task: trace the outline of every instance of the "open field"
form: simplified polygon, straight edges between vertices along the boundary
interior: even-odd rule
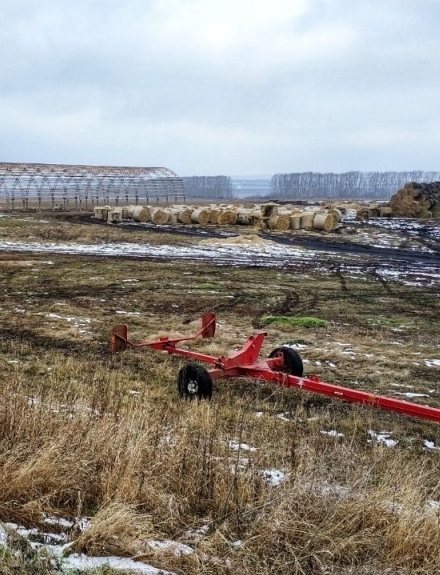
[[[440,572],[440,427],[436,424],[248,380],[215,381],[212,402],[183,402],[177,398],[176,375],[184,360],[148,350],[111,356],[108,343],[111,326],[127,322],[133,341],[163,336],[196,332],[202,312],[215,311],[218,322],[216,337],[187,345],[215,356],[237,349],[256,330],[268,331],[264,354],[283,344],[293,345],[302,356],[307,376],[315,372],[324,381],[440,407],[440,374],[438,229],[433,225],[423,232],[363,225],[350,234],[236,238],[213,230],[195,235],[143,226],[119,227],[93,225],[58,214],[0,217],[1,366],[3,374],[0,409],[0,572],[45,575],[87,564],[84,555],[135,559],[137,563],[124,565],[145,573],[157,573],[151,566],[177,574],[265,574],[418,575]],[[267,323],[266,316],[314,317],[326,321],[325,327]],[[26,535],[20,555],[1,545],[4,526]],[[47,557],[48,543],[58,558],[62,552],[74,558],[51,563]]]

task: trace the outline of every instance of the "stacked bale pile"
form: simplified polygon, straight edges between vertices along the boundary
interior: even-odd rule
[[[408,182],[404,187],[391,197],[389,204],[393,216],[423,218],[440,218],[440,182],[424,183]]]

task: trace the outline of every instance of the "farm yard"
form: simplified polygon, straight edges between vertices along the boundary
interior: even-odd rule
[[[3,375],[0,409],[0,544],[2,573],[138,573],[213,574],[246,573],[265,574],[426,575],[440,571],[440,484],[439,480],[440,434],[439,424],[251,380],[230,379],[215,381],[212,401],[181,401],[175,379],[185,360],[150,350],[110,354],[108,333],[115,324],[128,323],[133,341],[196,333],[202,313],[213,311],[217,318],[216,337],[187,343],[188,348],[218,356],[235,351],[255,332],[267,331],[264,356],[284,344],[300,352],[306,375],[317,374],[323,381],[440,408],[440,341],[438,335],[440,267],[440,226],[435,221],[398,218],[375,218],[360,222],[349,212],[332,234],[318,231],[271,232],[213,226],[157,226],[147,223],[100,224],[87,213],[9,213],[0,218],[1,364]]]

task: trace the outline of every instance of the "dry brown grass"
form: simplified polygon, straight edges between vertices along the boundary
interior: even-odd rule
[[[45,257],[4,254],[0,259],[0,288],[7,297],[0,306],[2,329],[0,364],[3,376],[0,399],[0,520],[42,527],[45,513],[92,520],[86,532],[71,531],[75,550],[92,554],[119,554],[139,558],[157,566],[183,573],[325,574],[430,574],[438,572],[439,511],[433,502],[439,501],[438,452],[423,449],[424,438],[440,444],[440,431],[437,425],[255,382],[230,380],[217,382],[212,403],[179,402],[174,380],[183,360],[149,351],[110,356],[107,336],[112,324],[128,322],[134,339],[147,339],[157,333],[190,333],[196,331],[200,312],[216,310],[220,324],[215,338],[188,345],[216,356],[239,348],[264,314],[287,314],[319,316],[331,323],[327,329],[269,325],[265,355],[282,343],[302,343],[307,374],[315,372],[328,381],[391,395],[408,391],[430,395],[420,401],[438,404],[438,370],[426,366],[423,360],[438,355],[436,318],[439,304],[429,291],[395,284],[386,288],[375,278],[341,280],[339,274],[320,276],[311,271],[302,276],[272,269],[226,269],[196,265],[52,256],[49,266]],[[195,548],[193,555],[179,556],[147,546],[150,539],[179,541]],[[368,430],[387,431],[400,443],[392,449],[372,440]],[[264,470],[283,470],[286,481],[274,487],[265,479]],[[57,233],[58,225],[48,224],[49,235]],[[68,232],[73,242],[80,232],[76,228]],[[336,437],[322,433],[334,430],[344,435]],[[114,242],[118,231],[107,230]]]

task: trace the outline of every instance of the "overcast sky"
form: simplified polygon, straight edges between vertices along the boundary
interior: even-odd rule
[[[372,170],[440,170],[440,0],[11,0],[0,0],[0,161],[145,166],[166,166],[181,175],[271,175],[279,172]]]

